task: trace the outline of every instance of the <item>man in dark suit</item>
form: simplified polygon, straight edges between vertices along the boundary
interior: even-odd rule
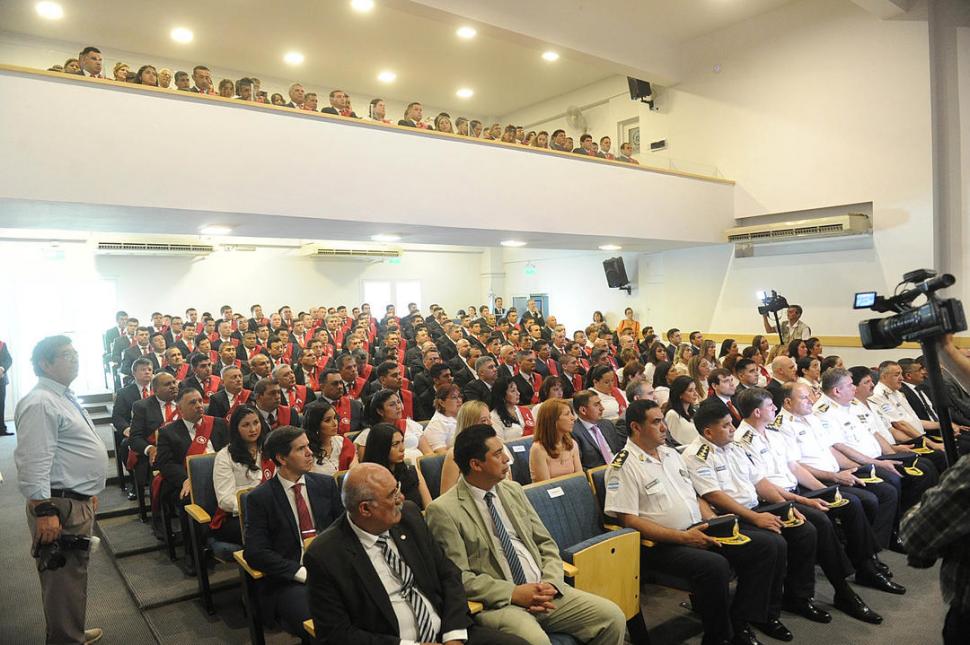
[[[4,341],[0,341],[0,436],[12,434],[8,431],[4,421],[5,417],[5,409],[6,387],[9,381],[7,373],[12,365],[12,358],[8,348]]]
[[[417,102],[412,102],[408,104],[405,113],[405,117],[398,121],[398,125],[409,127],[424,127],[420,125],[423,117],[423,107],[421,103]]]
[[[178,348],[181,352],[183,357],[187,358],[197,351],[197,334],[195,326],[191,325],[185,325],[179,339],[175,341],[174,346]]]
[[[272,459],[276,465],[276,475],[255,488],[246,498],[245,545],[244,555],[248,564],[264,574],[258,589],[265,621],[279,622],[288,633],[303,636],[302,623],[310,617],[306,590],[307,570],[303,565],[304,541],[324,531],[344,511],[334,477],[312,473],[313,456],[304,430],[291,426],[283,426],[270,433],[263,446],[263,455]]]
[[[289,88],[288,93],[290,100],[286,105],[286,107],[293,108],[302,108],[305,98],[305,90],[301,83],[292,83]]]
[[[497,369],[494,359],[488,356],[481,356],[476,361],[476,373],[477,377],[463,386],[462,393],[465,401],[478,400],[490,405],[492,396],[491,392],[497,377]]]
[[[469,342],[465,339],[460,339],[457,344],[459,353],[456,357],[448,361],[455,383],[462,387],[474,379],[475,376],[473,371],[474,361],[470,362],[472,354]]]
[[[460,325],[449,322],[445,326],[447,329],[446,333],[435,342],[443,361],[449,362],[458,356],[458,351],[457,342],[462,338]]]
[[[125,334],[127,327],[128,314],[124,311],[118,311],[115,316],[116,325],[106,331],[104,335],[105,350],[109,352],[115,340]]]
[[[150,337],[150,331],[147,327],[139,326],[134,333],[135,344],[124,349],[121,358],[120,373],[124,375],[126,385],[131,379],[131,366],[134,360],[142,356],[148,357],[152,352],[151,346],[149,341]]]
[[[191,388],[199,392],[203,398],[204,404],[208,404],[210,398],[219,388],[221,384],[221,378],[212,374],[212,361],[208,355],[196,353],[190,358],[191,370],[190,374],[180,385],[181,389]]]
[[[364,410],[362,402],[347,395],[340,372],[334,369],[326,369],[323,374],[321,384],[321,398],[335,408],[338,418],[338,433],[344,434],[361,430],[364,424]]]
[[[287,405],[294,408],[297,412],[302,413],[305,406],[316,400],[316,395],[311,389],[304,385],[298,385],[296,382],[295,374],[291,366],[284,364],[277,367],[273,370],[273,379],[280,385],[281,391],[281,401]]]
[[[281,404],[281,389],[278,383],[270,377],[259,381],[255,384],[251,399],[255,404],[265,435],[279,427],[290,425],[301,426],[301,417],[298,411],[293,407]]]
[[[536,363],[536,356],[534,351],[530,350],[520,350],[516,355],[516,359],[519,369],[513,380],[516,384],[520,394],[520,398],[519,405],[530,405],[538,402],[538,392],[541,385],[541,376],[538,372],[534,371]]]
[[[474,624],[469,614],[460,572],[433,540],[417,506],[403,500],[397,483],[390,472],[376,464],[361,464],[346,476],[341,495],[348,512],[317,538],[306,552],[307,586],[317,637],[329,643],[416,641],[421,642],[462,642],[502,645],[525,644],[521,638]]]
[[[115,363],[120,366],[123,358],[124,351],[135,344],[135,337],[139,323],[138,319],[134,318],[129,318],[126,323],[125,331],[113,340],[110,349],[111,360]]]
[[[160,372],[153,375],[151,383],[152,397],[140,398],[132,403],[129,439],[129,449],[137,455],[139,467],[137,474],[144,475],[148,464],[156,463],[155,431],[165,424],[178,417],[175,399],[178,392],[178,383],[172,375],[166,372]],[[144,477],[138,478],[144,482]]]
[[[237,367],[226,367],[222,373],[222,383],[224,387],[210,397],[207,412],[210,416],[227,419],[230,413],[238,407],[247,403],[253,391],[243,388],[243,377],[241,369]]]
[[[430,420],[436,411],[435,400],[437,390],[442,387],[448,386],[454,383],[450,367],[443,363],[438,362],[432,365],[420,374],[415,381],[415,418],[420,421]],[[418,382],[422,382],[422,388],[418,391]]]
[[[573,395],[573,406],[576,411],[577,417],[573,427],[572,435],[579,447],[582,466],[586,470],[611,463],[615,455],[622,450],[626,440],[617,430],[611,421],[602,418],[603,408],[598,393],[593,390],[581,390]]]
[[[121,446],[127,448],[132,420],[132,406],[137,401],[150,398],[152,394],[151,382],[154,372],[152,363],[147,357],[140,357],[133,362],[132,367],[133,382],[124,387],[117,392],[112,407],[112,423],[115,434],[115,446],[119,448],[117,457],[123,464],[126,462],[127,450],[120,450]],[[134,499],[134,492],[132,487],[128,486],[128,493],[129,499]]]
[[[323,108],[320,112],[336,115],[344,116],[354,118],[360,118],[348,107],[349,101],[349,97],[347,93],[342,90],[337,89],[330,92],[329,96],[330,106]]]

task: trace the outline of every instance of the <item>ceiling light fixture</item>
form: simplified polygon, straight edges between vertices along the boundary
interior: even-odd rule
[[[227,235],[233,231],[231,227],[223,225],[207,225],[200,227],[199,232],[204,235],[212,235],[216,236],[221,235]]]
[[[374,0],[352,0],[351,5],[352,9],[358,12],[364,13],[372,11],[374,8],[375,4]]]
[[[456,96],[463,99],[471,98],[474,94],[474,91],[470,88],[461,88],[456,91]]]
[[[457,36],[463,39],[468,40],[474,38],[477,34],[477,30],[472,27],[468,26],[463,26],[456,30]]]
[[[386,70],[380,72],[377,77],[380,82],[386,83],[390,83],[395,81],[397,77],[396,73],[390,70]]]
[[[289,51],[284,56],[284,62],[291,65],[298,65],[303,63],[305,59],[304,55],[302,53],[295,51]]]
[[[39,16],[46,19],[54,20],[62,18],[64,14],[62,6],[56,2],[44,1],[36,3],[35,10]]]
[[[598,247],[600,250],[607,251],[619,251],[622,247],[618,245],[612,244],[605,244]]]
[[[171,38],[177,42],[182,43],[187,43],[192,41],[194,36],[192,30],[182,27],[178,27],[173,29],[170,33]]]
[[[513,248],[525,246],[526,242],[518,240],[504,240],[499,243],[505,247],[511,247]]]
[[[543,53],[542,56],[543,59],[548,62],[554,62],[558,60],[560,56],[557,52],[549,50]]]
[[[396,242],[401,239],[399,235],[391,234],[375,234],[370,237],[371,240],[377,242]]]

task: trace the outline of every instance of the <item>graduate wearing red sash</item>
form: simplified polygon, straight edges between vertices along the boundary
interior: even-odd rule
[[[533,435],[535,427],[535,420],[531,409],[526,406],[517,406],[523,420],[523,436],[529,436]]]

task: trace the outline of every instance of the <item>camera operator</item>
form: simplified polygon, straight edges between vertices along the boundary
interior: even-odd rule
[[[38,379],[37,385],[18,402],[15,417],[18,441],[15,453],[20,489],[27,500],[27,519],[38,569],[47,624],[46,643],[94,643],[102,638],[102,629],[84,629],[86,613],[88,550],[97,504],[96,495],[105,487],[105,447],[92,422],[68,387],[78,375],[78,354],[67,336],[52,336],[42,339],[33,350],[31,360]]]
[[[766,312],[762,314],[764,326],[766,333],[780,333],[782,344],[787,344],[796,339],[806,340],[811,337],[811,328],[802,321],[801,318],[803,311],[801,305],[789,304],[786,311],[787,319],[780,322],[780,330],[769,322],[768,313]]]

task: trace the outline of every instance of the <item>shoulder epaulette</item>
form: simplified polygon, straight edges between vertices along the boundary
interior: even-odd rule
[[[773,421],[765,426],[769,429],[776,430],[780,430],[782,426],[783,422],[783,418],[781,414],[780,414],[775,417]]]
[[[815,411],[823,413],[827,412],[830,406],[826,403],[823,403],[817,407]]]
[[[862,405],[861,401],[860,401],[857,399],[853,398],[851,402],[852,404],[861,405]]]
[[[629,450],[623,449],[615,455],[614,460],[610,463],[611,467],[620,469],[629,455]]]
[[[751,443],[754,436],[752,430],[746,430],[741,437],[741,442],[746,443]]]
[[[702,444],[698,450],[696,455],[700,460],[705,461],[707,460],[710,452],[710,447],[706,444]]]

